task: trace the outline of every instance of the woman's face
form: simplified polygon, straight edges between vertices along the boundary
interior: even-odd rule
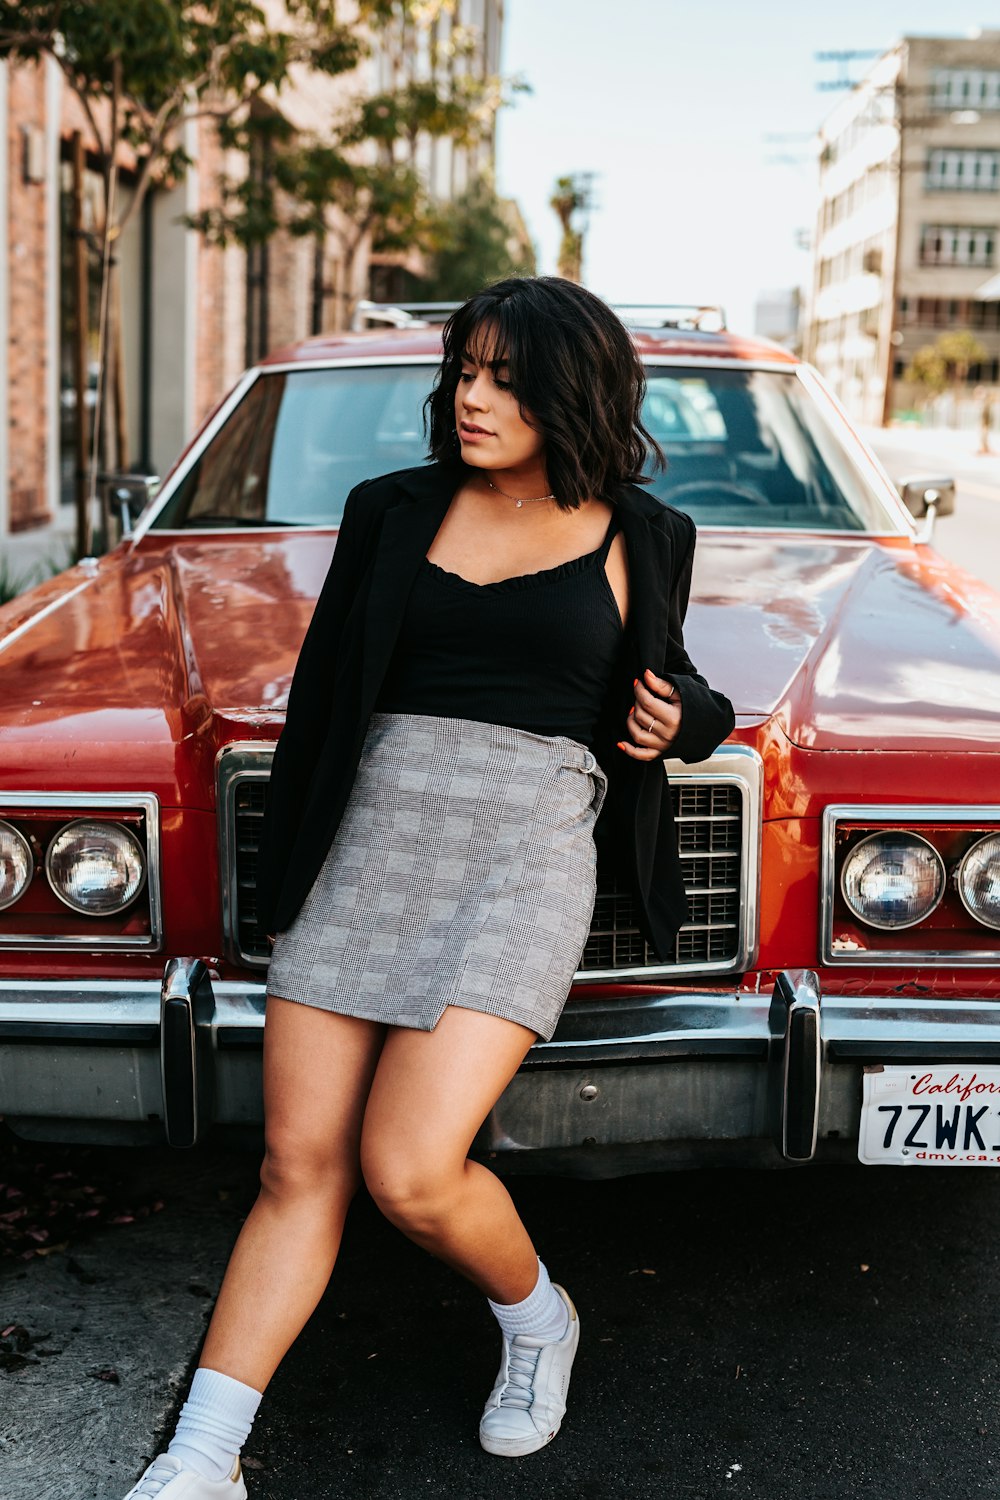
[[[521,415],[517,400],[506,380],[507,365],[502,361],[494,367],[491,363],[495,347],[492,330],[485,328],[476,331],[463,353],[461,371],[455,396],[455,418],[463,462],[471,466],[483,469],[535,468],[544,446],[543,435],[527,423]]]

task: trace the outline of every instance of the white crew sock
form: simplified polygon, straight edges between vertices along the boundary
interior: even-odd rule
[[[533,1291],[522,1301],[512,1304],[497,1303],[486,1298],[506,1337],[511,1338],[520,1333],[547,1340],[558,1341],[565,1335],[569,1322],[569,1313],[565,1302],[553,1286],[544,1264],[538,1256],[539,1268],[538,1280]]]
[[[205,1478],[216,1481],[229,1477],[236,1457],[248,1436],[263,1393],[221,1372],[199,1366],[195,1372],[187,1399],[183,1405],[168,1450]]]

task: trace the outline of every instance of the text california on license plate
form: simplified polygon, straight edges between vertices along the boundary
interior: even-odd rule
[[[914,1064],[865,1067],[858,1156],[863,1164],[979,1166],[1000,1166],[1000,1066],[948,1064]]]

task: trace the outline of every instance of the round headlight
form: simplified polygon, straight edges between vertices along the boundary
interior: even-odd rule
[[[945,891],[946,877],[943,861],[933,846],[924,839],[910,832],[895,830],[868,836],[857,844],[846,859],[841,873],[841,890],[847,906],[861,922],[880,929],[900,929],[910,927],[925,919],[937,906]]]
[[[963,904],[972,917],[987,927],[1000,930],[1000,833],[992,833],[972,845],[963,856],[957,871],[957,887]]]
[[[0,822],[0,910],[10,906],[20,898],[31,881],[34,871],[34,859],[30,845],[20,832],[12,825],[6,822]]]
[[[142,848],[133,834],[121,825],[80,819],[65,825],[51,841],[46,852],[45,867],[49,884],[58,898],[75,911],[98,916],[114,914],[124,909],[140,892],[145,881],[145,863]]]

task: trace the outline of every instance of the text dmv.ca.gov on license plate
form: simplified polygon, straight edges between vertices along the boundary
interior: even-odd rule
[[[864,1164],[1000,1166],[1000,1066],[912,1064],[865,1068],[858,1157]]]

